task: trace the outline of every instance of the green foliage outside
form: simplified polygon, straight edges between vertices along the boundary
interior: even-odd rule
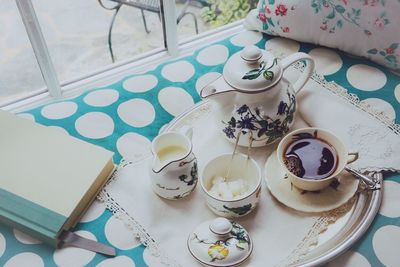
[[[204,7],[201,11],[201,17],[205,22],[209,24],[213,27],[219,27],[227,24],[244,18],[248,13],[251,9],[255,8],[257,4],[257,0],[207,0],[208,6]]]

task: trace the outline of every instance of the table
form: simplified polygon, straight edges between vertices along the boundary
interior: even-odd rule
[[[52,127],[89,142],[99,145],[116,152],[114,161],[118,162],[123,158],[138,159],[146,152],[151,140],[156,136],[163,125],[201,99],[197,93],[209,80],[214,78],[222,72],[223,65],[229,56],[251,43],[279,54],[284,55],[300,50],[312,54],[318,54],[316,61],[317,70],[329,81],[333,80],[357,95],[364,101],[383,111],[397,123],[400,119],[400,77],[384,68],[365,60],[348,56],[342,52],[252,32],[244,32],[216,43],[208,45],[192,55],[164,63],[144,74],[132,75],[100,88],[96,88],[73,99],[60,101],[24,112],[19,115]],[[62,250],[54,250],[13,229],[0,225],[0,265],[13,266],[27,265],[32,266],[80,265],[99,266],[151,266],[154,261],[143,245],[133,238],[132,233],[100,203],[95,202],[76,229],[81,234],[114,246],[118,249],[118,258],[108,259],[100,255],[74,248]],[[400,189],[400,176],[396,174],[386,174],[384,183],[385,189],[383,204],[381,209],[368,233],[348,252],[333,262],[330,266],[397,266],[400,259],[400,255],[397,250],[400,239],[400,207],[399,203]]]

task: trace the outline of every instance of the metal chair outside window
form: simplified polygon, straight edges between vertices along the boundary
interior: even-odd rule
[[[108,46],[112,62],[115,62],[115,57],[113,52],[112,43],[112,32],[114,25],[115,19],[119,12],[121,7],[124,5],[132,7],[139,8],[141,12],[143,22],[146,33],[150,33],[147,23],[145,13],[144,11],[152,12],[157,13],[161,21],[160,13],[161,12],[160,1],[162,0],[97,0],[102,8],[109,10],[113,10],[114,12],[109,28],[108,35]],[[198,24],[197,19],[195,14],[187,10],[191,0],[185,0],[184,5],[179,14],[177,18],[177,25],[182,19],[182,18],[188,15],[192,16],[194,23],[196,34],[198,34]],[[116,5],[109,7],[103,3],[106,1],[109,2],[115,2]]]

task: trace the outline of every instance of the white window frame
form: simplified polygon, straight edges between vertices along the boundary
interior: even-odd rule
[[[53,99],[74,97],[89,89],[110,84],[130,74],[143,72],[169,59],[187,55],[201,47],[206,43],[212,43],[243,30],[242,21],[238,21],[197,35],[180,42],[177,35],[176,12],[175,1],[167,0],[161,0],[161,4],[165,47],[146,52],[126,60],[121,61],[109,65],[75,79],[59,82],[55,68],[50,55],[32,4],[31,0],[16,0],[17,5],[28,35],[45,82],[46,87],[38,90],[19,98],[0,105],[1,109],[17,112],[53,101]]]

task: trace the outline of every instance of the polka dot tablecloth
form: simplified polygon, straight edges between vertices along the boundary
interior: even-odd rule
[[[25,112],[19,115],[47,126],[63,133],[68,134],[116,152],[113,160],[117,163],[124,157],[134,160],[148,152],[151,140],[156,136],[162,126],[200,100],[198,93],[202,87],[219,76],[227,59],[246,45],[253,44],[266,49],[281,57],[299,51],[307,52],[315,58],[317,71],[329,81],[335,81],[377,109],[387,114],[389,118],[399,123],[400,113],[400,77],[384,68],[365,60],[348,55],[338,51],[275,37],[264,36],[259,33],[245,31],[228,39],[209,45],[190,56],[164,63],[145,74],[130,76],[101,88],[96,88],[73,99],[57,102]],[[76,228],[78,234],[116,247],[119,255],[114,258],[107,258],[101,255],[77,248],[70,248],[55,250],[15,229],[0,224],[0,266],[112,266],[150,266],[154,260],[144,248],[112,213],[105,209],[102,203],[95,202]],[[383,203],[379,213],[365,236],[349,251],[327,266],[399,266],[400,258],[399,248],[400,240],[400,176],[396,174],[386,174],[384,183],[385,189]]]

